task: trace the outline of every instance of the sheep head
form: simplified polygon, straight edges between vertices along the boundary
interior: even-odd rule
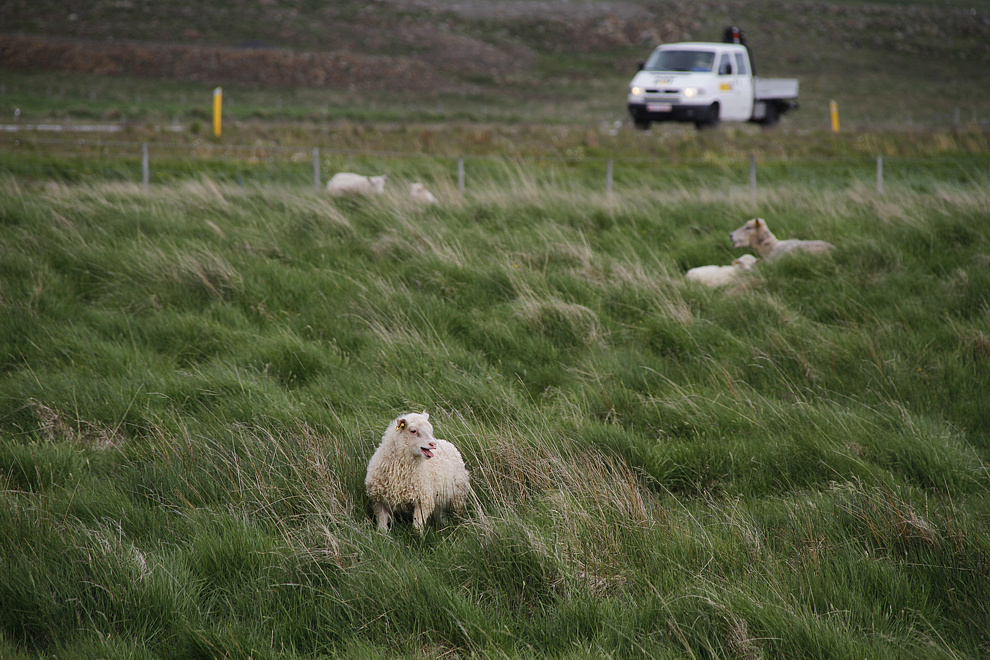
[[[429,416],[425,411],[421,413],[411,413],[398,418],[394,430],[395,440],[407,449],[411,455],[417,457],[421,456],[426,459],[432,458],[437,445],[433,433],[433,428],[429,421]]]
[[[732,265],[739,269],[748,271],[752,269],[758,261],[758,259],[752,255],[746,254],[732,261]]]
[[[368,177],[368,181],[370,185],[372,190],[376,193],[384,193],[387,177],[387,175],[380,175],[378,176],[372,176]]]
[[[769,239],[774,237],[769,231],[765,222],[762,218],[757,217],[750,220],[729,235],[735,248],[748,247],[756,247]]]

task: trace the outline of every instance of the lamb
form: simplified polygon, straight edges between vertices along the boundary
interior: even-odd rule
[[[729,284],[736,280],[743,273],[751,270],[758,260],[755,256],[745,254],[736,259],[728,266],[711,265],[692,268],[686,272],[686,280],[699,282],[711,287],[715,287]]]
[[[426,204],[436,203],[437,201],[434,195],[427,190],[424,184],[420,183],[412,183],[410,186],[410,195],[414,201]]]
[[[383,193],[387,176],[383,175],[370,177],[348,172],[341,172],[334,175],[327,183],[326,190],[333,195],[358,194],[370,195]]]
[[[769,260],[777,258],[783,254],[794,251],[802,251],[814,253],[825,253],[835,248],[833,244],[819,240],[803,240],[795,239],[779,240],[771,233],[763,219],[759,218],[753,218],[737,229],[729,234],[735,248],[746,247],[751,247],[762,257]]]
[[[373,503],[379,531],[388,531],[390,522],[396,513],[412,512],[414,528],[421,534],[428,519],[436,512],[441,519],[446,509],[460,513],[465,510],[467,498],[471,495],[470,479],[461,456],[456,447],[445,440],[434,437],[428,414],[424,412],[402,415],[391,422],[369,463],[365,482],[366,490]]]

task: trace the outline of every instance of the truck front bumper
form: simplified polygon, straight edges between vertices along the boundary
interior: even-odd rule
[[[710,105],[663,104],[629,103],[628,109],[633,121],[637,123],[652,122],[697,122],[706,120],[710,110]]]

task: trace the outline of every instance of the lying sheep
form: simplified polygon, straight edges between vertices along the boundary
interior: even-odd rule
[[[763,219],[759,218],[753,218],[736,230],[729,234],[735,248],[751,247],[762,257],[766,259],[774,259],[786,253],[793,251],[803,251],[815,253],[824,253],[834,249],[833,245],[827,242],[818,240],[801,240],[795,239],[779,240],[771,233]]]
[[[412,511],[414,528],[422,534],[426,522],[435,511],[441,517],[448,508],[459,513],[464,511],[467,499],[471,492],[469,476],[459,452],[453,444],[434,437],[428,414],[424,412],[406,414],[392,421],[386,431],[378,448],[369,462],[365,484],[367,493],[373,502],[379,530],[387,531],[392,517],[397,513]]]
[[[331,195],[360,194],[368,195],[384,193],[386,175],[370,177],[348,172],[341,172],[334,175],[327,183],[326,189]]]
[[[755,256],[745,254],[734,260],[731,265],[725,266],[713,265],[697,267],[688,270],[686,274],[687,280],[699,282],[711,287],[715,287],[729,284],[735,281],[743,272],[750,271],[758,260]]]
[[[430,193],[422,183],[412,183],[410,186],[410,195],[414,201],[422,203],[431,204],[437,201],[434,195]]]

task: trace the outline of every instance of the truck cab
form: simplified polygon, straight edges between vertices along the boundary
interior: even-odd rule
[[[796,106],[797,80],[761,81],[769,84],[757,85],[747,46],[737,43],[684,42],[659,45],[644,63],[629,85],[628,108],[636,128],[647,129],[652,122],[693,122],[699,129],[714,127],[721,121],[752,121],[768,125],[774,123],[780,115]],[[760,90],[771,90],[762,95]]]

